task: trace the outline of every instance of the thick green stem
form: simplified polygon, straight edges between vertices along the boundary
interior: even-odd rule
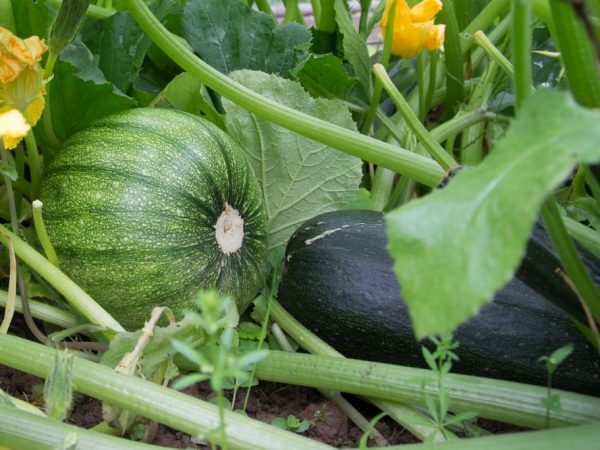
[[[117,331],[124,331],[124,329],[117,321],[76,284],[48,260],[16,235],[8,230],[4,226],[0,225],[0,241],[3,245],[7,245],[9,238],[12,239],[15,249],[16,255],[27,265],[50,283],[56,290],[62,294],[71,305],[92,323],[101,326]]]
[[[100,20],[105,19],[114,15],[117,11],[112,9],[106,8],[99,6],[90,4],[86,12],[86,16]],[[56,6],[60,6],[63,0],[47,0]]]
[[[581,20],[575,13],[571,2],[567,1],[551,0],[550,6],[555,24],[555,40],[561,53],[561,59],[564,66],[571,91],[577,102],[584,106],[595,108],[600,107],[600,71],[594,48],[588,36]]]
[[[513,54],[514,80],[515,101],[517,110],[520,108],[531,92],[532,79],[531,70],[531,45],[532,35],[530,26],[531,20],[531,0],[513,0],[512,50]]]
[[[338,352],[301,324],[278,303],[275,300],[272,305],[272,317],[301,347],[310,352],[317,355],[344,358],[342,354]],[[432,422],[430,426],[422,424],[429,420],[415,409],[383,400],[372,398],[367,399],[367,400],[386,413],[418,438],[424,440],[431,436],[434,442],[441,442],[446,440],[444,436],[439,432]]]
[[[384,88],[396,105],[410,128],[417,137],[422,145],[427,149],[438,163],[447,171],[451,168],[457,166],[456,161],[445,150],[431,135],[416,115],[408,103],[394,85],[388,76],[384,67],[376,63],[373,67],[373,71],[378,80],[380,80]]]
[[[600,441],[600,428],[597,423],[578,426],[539,431],[535,431],[504,434],[499,434],[488,436],[450,441],[442,445],[427,443],[407,446],[403,445],[384,447],[371,447],[370,450],[427,450],[518,450],[563,450],[567,449],[580,450],[596,450]]]
[[[440,22],[446,25],[444,45],[444,58],[446,75],[447,95],[445,107],[445,118],[449,118],[455,115],[458,106],[464,99],[464,64],[458,23],[454,9],[455,0],[446,0],[439,15]]]
[[[354,132],[281,105],[260,95],[222,74],[198,58],[181,42],[170,33],[153,15],[142,0],[129,0],[127,4],[130,12],[138,24],[148,35],[169,57],[192,75],[199,79],[212,89],[259,116],[307,137],[410,177],[428,186],[436,186],[444,176],[444,170],[433,161],[400,148]]]
[[[333,389],[358,395],[383,399],[387,401],[424,407],[426,403],[426,393],[437,397],[437,376],[429,370],[333,357],[271,351],[267,357],[258,364],[256,374],[259,379],[314,387],[322,389]],[[474,411],[481,417],[533,428],[546,427],[546,409],[541,402],[547,396],[545,387],[450,373],[445,375],[444,386],[450,398],[449,410],[456,413]],[[560,396],[561,410],[552,412],[551,426],[561,426],[579,424],[600,420],[600,398],[563,391],[555,390]]]
[[[88,449],[123,450],[167,450],[166,447],[155,446],[116,437],[88,430],[22,411],[16,408],[0,404],[0,448],[8,448],[24,450],[53,449],[88,450]]]
[[[75,389],[80,392],[149,419],[166,425],[194,436],[205,437],[219,425],[217,406],[151,382],[127,375],[117,373],[109,367],[75,357],[73,363],[72,378]],[[285,431],[234,412],[224,411],[228,443],[232,449],[263,450],[283,449],[332,450],[329,446],[290,432]],[[48,377],[56,350],[13,336],[0,336],[0,363],[42,377]]]
[[[585,267],[573,243],[568,234],[559,212],[558,207],[553,197],[546,201],[542,210],[543,217],[550,236],[567,274],[577,289],[578,294],[589,308],[594,316],[596,320],[600,321],[600,291],[595,284]]]
[[[42,321],[56,325],[63,328],[71,328],[76,326],[76,321],[75,317],[59,308],[37,301],[29,299],[29,305],[33,317]],[[5,307],[7,303],[7,292],[0,289],[0,307]],[[22,314],[22,303],[20,297],[16,296],[15,311]]]
[[[25,141],[27,149],[28,161],[31,177],[31,199],[37,198],[37,194],[39,189],[39,184],[41,180],[41,168],[38,149],[33,130],[32,130],[25,136]]]
[[[335,32],[337,28],[337,24],[335,20],[335,7],[334,9],[335,0],[320,0],[320,21],[316,24],[316,28],[322,31],[331,32],[329,33]]]

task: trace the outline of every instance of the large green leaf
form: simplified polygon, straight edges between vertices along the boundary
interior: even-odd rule
[[[111,83],[106,80],[102,72],[98,67],[93,54],[81,42],[67,46],[61,53],[60,58],[54,69],[54,78],[49,84],[50,104],[53,127],[58,138],[62,141],[94,120],[104,116],[136,105],[135,100],[123,94]]]
[[[576,162],[593,162],[600,159],[600,112],[580,108],[567,93],[540,91],[531,97],[519,112],[519,118],[513,122],[505,136],[480,166],[460,172],[447,187],[419,200],[411,202],[389,214],[386,219],[390,253],[395,261],[395,271],[408,305],[417,337],[448,332],[475,314],[479,308],[491,299],[494,293],[510,280],[524,253],[526,243],[543,201],[571,171]]]
[[[94,21],[86,28],[83,39],[88,48],[98,57],[98,64],[107,80],[111,82],[123,92],[127,92],[133,81],[141,70],[143,59],[152,42],[143,32],[128,12],[119,12],[106,19]]]
[[[24,38],[34,35],[36,35],[43,39],[47,39],[51,23],[56,13],[56,7],[46,0],[39,0],[35,1],[29,0],[12,0],[12,6],[16,29],[16,33],[19,37]]]
[[[226,111],[226,124],[228,132],[238,140],[246,150],[250,162],[262,188],[268,217],[269,236],[271,249],[284,244],[295,229],[306,220],[320,213],[341,208],[356,197],[361,177],[361,160],[306,138],[256,116],[225,98],[223,103]],[[323,99],[312,99],[299,83],[259,72],[239,71],[231,75],[236,81],[270,99],[335,124],[354,130],[355,126],[348,111],[341,102]]]
[[[372,94],[371,68],[371,64],[367,47],[365,41],[355,29],[344,0],[335,0],[335,17],[339,30],[343,36],[342,42],[344,54],[344,59],[350,64],[366,98],[370,99]]]
[[[289,71],[301,61],[306,58],[311,36],[310,32],[304,27],[296,23],[292,23],[278,26],[273,16],[254,11],[239,0],[189,0],[185,7],[183,21],[185,36],[194,50],[209,64],[225,74],[240,69],[260,70],[264,72],[289,77]]]

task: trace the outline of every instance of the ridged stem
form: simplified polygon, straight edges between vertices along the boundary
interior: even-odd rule
[[[388,401],[417,406],[426,406],[426,393],[437,397],[437,375],[429,370],[335,357],[271,351],[268,356],[257,365],[256,375],[260,379],[277,382],[295,384],[323,389],[333,389],[362,396],[379,398]],[[449,410],[456,413],[474,411],[481,417],[533,428],[542,428],[546,426],[546,408],[541,402],[548,396],[545,387],[451,373],[444,376],[444,387],[450,398]],[[560,396],[561,410],[551,412],[550,426],[563,426],[600,421],[600,398],[553,389],[553,393]]]
[[[313,354],[317,355],[344,358],[344,356],[307,329],[282,307],[278,302],[274,301],[272,305],[271,314],[273,319],[303,348]],[[432,423],[431,426],[422,425],[423,421],[430,420],[413,408],[379,399],[369,398],[367,400],[386,413],[409,431],[420,440],[424,440],[433,435],[434,442],[440,442],[445,441],[444,437]]]
[[[73,315],[59,308],[37,301],[29,299],[29,304],[32,315],[35,318],[54,325],[64,328],[71,328],[76,326],[76,320]],[[7,301],[7,292],[0,289],[0,307],[6,307]],[[22,303],[20,297],[17,295],[15,305],[15,311],[22,314]]]
[[[307,137],[410,177],[428,186],[436,186],[444,176],[444,170],[432,160],[397,147],[354,132],[281,105],[258,94],[227,77],[198,58],[182,43],[169,32],[153,15],[142,0],[129,0],[127,4],[129,11],[142,29],[169,57],[192,75],[199,79],[212,89],[236,103],[261,117]]]
[[[410,450],[518,450],[564,450],[568,449],[579,450],[596,450],[600,441],[600,427],[596,424],[588,424],[584,425],[539,431],[533,431],[503,434],[450,441],[442,446],[428,443],[413,445],[409,446]],[[370,450],[407,450],[407,446],[403,445],[384,447],[371,447]]]
[[[550,6],[555,25],[555,34],[554,38],[558,46],[569,83],[570,89],[577,102],[584,106],[594,108],[600,107],[600,70],[594,48],[588,36],[581,20],[575,13],[571,2],[565,1],[551,0]]]
[[[486,34],[482,31],[478,31],[473,34],[473,39],[499,66],[501,68],[511,77],[514,75],[514,71],[513,67],[511,63],[502,53],[489,39]]]
[[[464,65],[459,28],[454,8],[455,0],[446,0],[441,11],[438,16],[441,23],[446,24],[444,46],[444,59],[446,76],[447,96],[445,106],[445,118],[447,119],[455,115],[458,106],[464,99]]]
[[[219,423],[217,406],[182,393],[136,377],[117,373],[109,367],[75,357],[73,362],[72,377],[74,388],[80,392],[154,421],[195,436],[206,437],[208,433],[215,430]],[[322,450],[331,450],[332,447],[290,432],[285,431],[231,411],[224,411],[228,444],[234,449],[260,450],[291,449]],[[50,371],[56,350],[13,336],[0,336],[0,363],[42,377],[47,377]]]
[[[447,171],[451,168],[457,166],[457,163],[433,137],[421,122],[408,103],[394,85],[388,76],[384,67],[379,64],[373,65],[373,71],[377,79],[379,79],[387,93],[388,93],[404,118],[408,126],[417,137],[419,141],[428,151],[439,164]]]
[[[166,447],[156,446],[107,435],[57,421],[22,411],[16,408],[0,404],[0,448],[9,448],[23,450],[56,449],[85,450],[91,449],[118,450],[167,450]]]
[[[532,34],[530,26],[532,5],[530,0],[513,0],[512,50],[513,56],[515,102],[518,115],[518,110],[527,98],[531,92],[532,79],[531,70],[531,50]]]

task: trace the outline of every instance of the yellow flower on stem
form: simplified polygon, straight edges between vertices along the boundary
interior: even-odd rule
[[[8,30],[0,27],[0,114],[16,110],[24,116],[29,125],[33,126],[39,120],[45,105],[44,96],[46,92],[42,71],[39,63],[47,47],[39,37],[33,36],[23,40],[13,34]],[[12,138],[7,141],[13,144],[8,146],[5,138],[5,148],[15,148],[17,141]]]
[[[5,148],[10,149],[14,148],[21,139],[25,137],[31,128],[25,119],[25,118],[17,109],[12,109],[0,114],[0,137],[2,138]]]
[[[395,18],[393,28],[392,53],[407,58],[411,58],[416,56],[426,49],[433,50],[440,48],[444,41],[445,31],[445,25],[434,25],[434,16],[442,9],[442,0],[424,0],[410,8],[405,0],[395,0]],[[380,25],[383,35],[385,34],[394,0],[387,0],[383,16]]]

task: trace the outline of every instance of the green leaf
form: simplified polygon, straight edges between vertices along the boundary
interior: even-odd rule
[[[566,92],[538,91],[526,103],[504,137],[480,166],[462,171],[452,179],[447,187],[389,213],[386,222],[390,254],[395,261],[394,268],[407,302],[417,338],[451,331],[475,314],[479,308],[492,299],[494,293],[510,280],[523,255],[528,237],[543,201],[562,180],[570,174],[573,166],[579,162],[591,163],[600,159],[600,112],[579,107]]]
[[[111,82],[123,92],[127,93],[133,81],[141,70],[143,59],[152,42],[138,26],[135,21],[128,12],[119,12],[106,19],[93,22],[85,28],[83,41],[98,58],[98,65],[104,74],[107,80]]]
[[[26,38],[33,35],[37,35],[41,38],[47,38],[52,21],[56,13],[56,7],[46,0],[30,1],[32,0],[13,0],[12,3],[13,14],[15,21],[17,35],[22,38]]]
[[[49,86],[51,112],[54,130],[58,138],[63,141],[72,134],[86,126],[95,119],[135,106],[137,102],[120,92],[112,83],[108,82],[97,66],[93,55],[82,43],[69,45],[64,49],[54,70],[54,77]]]
[[[355,79],[349,77],[341,60],[332,54],[324,55],[312,55],[292,70],[292,74],[296,77],[308,92],[315,97],[320,97],[332,99],[337,98],[345,100],[349,99],[356,83]]]
[[[272,420],[271,424],[276,427],[283,429],[287,429],[287,422],[286,418],[280,417],[276,417],[276,418]]]
[[[163,99],[158,103],[161,105],[167,104],[177,109],[204,116],[209,120],[224,130],[224,120],[223,115],[219,114],[214,107],[205,86],[195,77],[185,72],[178,75],[169,82],[162,94]]]
[[[343,43],[344,59],[348,61],[353,70],[366,97],[371,99],[372,91],[371,64],[367,47],[365,42],[355,28],[348,12],[344,0],[335,0],[335,17],[339,30],[343,36]]]
[[[268,219],[269,240],[271,249],[284,245],[293,232],[300,224],[319,213],[339,209],[356,196],[362,173],[362,160],[348,155],[306,138],[256,116],[224,98],[223,104],[226,111],[226,123],[228,132],[238,140],[246,151],[248,158],[262,188]],[[340,101],[311,98],[303,89],[299,83],[258,72],[239,71],[230,75],[238,82],[272,100],[349,129],[356,129],[350,114]]]
[[[306,28],[296,23],[291,23],[278,26],[274,16],[255,11],[239,0],[189,0],[185,6],[183,20],[185,36],[196,53],[209,64],[225,74],[240,69],[251,69],[288,77],[291,69],[306,58],[311,36]]]
[[[0,162],[0,174],[3,175],[7,175],[10,180],[15,181],[18,179],[18,173],[13,159],[12,159],[8,161],[8,164],[3,163],[5,162]]]

